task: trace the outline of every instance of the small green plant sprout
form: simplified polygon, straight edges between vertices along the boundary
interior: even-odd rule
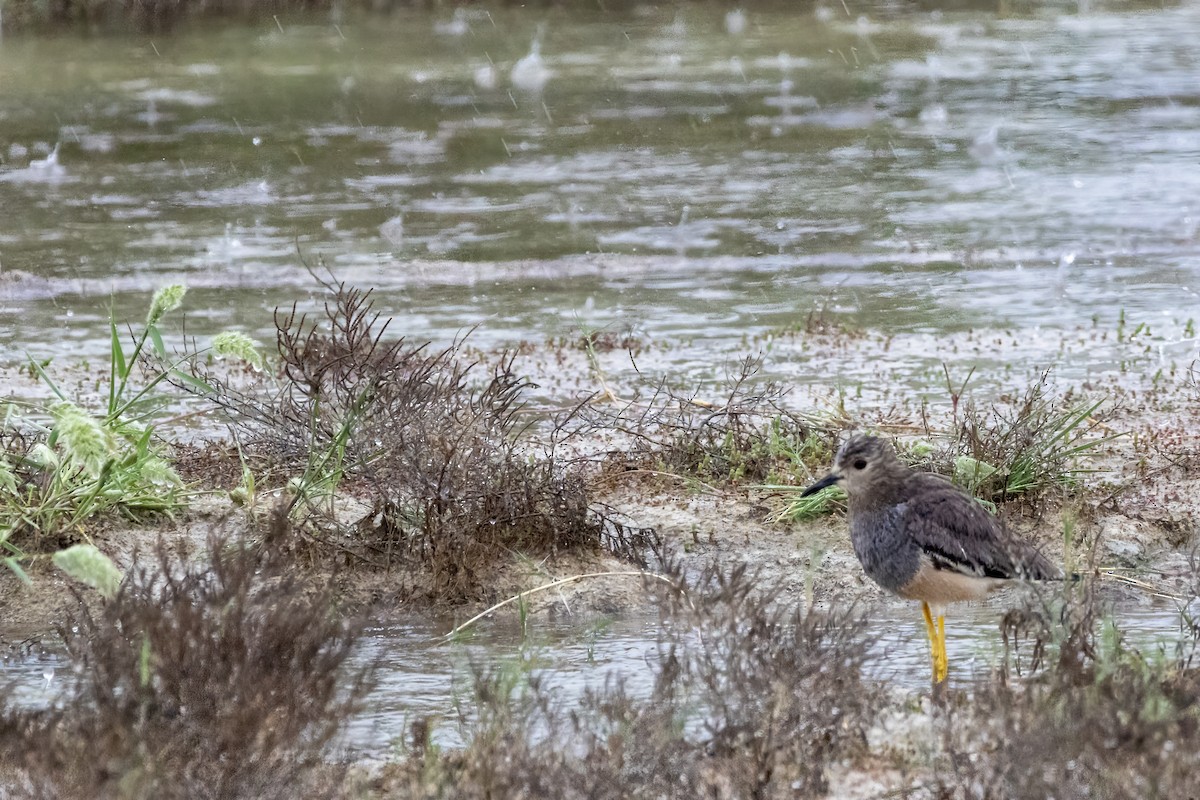
[[[998,467],[967,455],[961,455],[954,460],[954,482],[973,493],[986,481],[998,471]]]
[[[89,477],[97,479],[118,451],[116,438],[111,430],[70,401],[59,401],[50,407],[52,426],[48,442],[50,447],[57,447],[63,456],[61,462],[67,469],[76,468]],[[55,466],[61,463],[56,454],[51,464]]]
[[[1069,576],[1075,572],[1076,559],[1075,548],[1076,540],[1077,512],[1069,507],[1064,509],[1061,516],[1062,526],[1062,536],[1064,548],[1064,570]],[[1068,586],[1072,583],[1068,581]]]
[[[229,357],[236,358],[258,369],[263,367],[264,361],[255,344],[248,336],[239,332],[227,331],[217,334],[212,340],[212,349],[214,354],[220,357]]]
[[[181,481],[171,467],[151,449],[150,430],[139,431],[135,439],[126,431],[118,432],[103,419],[94,417],[70,401],[58,401],[45,410],[50,418],[44,422],[33,416],[27,419],[11,414],[5,419],[4,442],[9,449],[0,476],[0,541],[13,557],[22,557],[31,544],[36,548],[39,537],[74,528],[97,513],[113,508],[133,518],[143,513],[170,512],[180,505]],[[15,561],[5,561],[11,569]]]
[[[601,639],[613,625],[615,618],[610,616],[604,616],[591,625],[585,630],[584,635],[586,643],[586,662],[589,664],[596,664],[596,646]]]
[[[116,320],[110,316],[109,384],[104,408],[93,412],[71,398],[47,373],[47,364],[29,357],[29,369],[48,386],[56,399],[46,405],[30,405],[19,415],[11,405],[5,414],[0,432],[4,468],[0,470],[0,542],[16,558],[42,537],[76,527],[94,515],[113,508],[132,518],[145,513],[170,513],[182,504],[180,478],[153,444],[154,427],[147,422],[167,401],[152,390],[177,369],[167,365],[158,323],[181,304],[186,290],[178,285],[165,287],[153,295],[143,330],[132,334],[132,350],[122,343]],[[141,357],[151,351],[158,359]],[[136,377],[145,376],[145,381],[135,385]]]
[[[1016,495],[1047,488],[1051,485],[1063,485],[1073,482],[1076,476],[1088,470],[1075,467],[1072,462],[1077,458],[1087,454],[1119,434],[1093,439],[1083,439],[1084,435],[1096,426],[1093,416],[1104,400],[1098,400],[1091,403],[1084,403],[1058,411],[1048,410],[1024,447],[1015,453],[1008,466],[1004,489],[1007,494]]]
[[[293,498],[292,508],[299,508],[301,504],[311,507],[324,507],[328,513],[332,513],[335,493],[345,473],[347,447],[361,420],[364,411],[373,394],[370,389],[363,391],[346,414],[334,436],[322,447],[311,447],[303,474],[288,481],[288,489]],[[320,399],[314,402],[312,418],[312,442],[319,442]]]
[[[3,453],[0,453],[0,497],[17,494],[17,487],[16,476],[13,468]]]
[[[53,563],[70,577],[95,589],[107,600],[115,596],[123,579],[123,574],[110,558],[92,544],[78,544],[55,553],[52,558]]]
[[[165,314],[178,309],[181,305],[186,292],[186,286],[176,284],[161,287],[154,293],[146,322],[147,328],[156,326]]]
[[[127,427],[121,430],[104,419],[94,417],[70,401],[60,401],[51,405],[49,427],[29,423],[45,437],[22,456],[20,469],[21,491],[14,492],[13,501],[0,507],[0,531],[7,524],[14,530],[47,533],[76,526],[88,518],[107,509],[116,509],[133,518],[143,513],[171,512],[181,504],[182,482],[174,470],[151,446],[152,429]]]
[[[153,397],[150,393],[164,380],[173,374],[183,375],[174,366],[150,368],[146,385],[135,391],[129,385],[148,342],[161,363],[166,359],[166,351],[158,326],[163,317],[180,306],[187,289],[180,284],[160,288],[153,296],[145,326],[140,333],[134,336],[132,350],[128,352],[123,344],[115,317],[110,314],[110,371],[106,412],[104,420],[107,425],[127,424],[143,420],[156,410],[162,402],[146,402]],[[29,356],[30,367],[60,400],[68,401],[67,395],[47,373],[45,364]]]
[[[255,507],[257,497],[255,476],[243,457],[241,463],[242,479],[240,485],[229,492],[231,501],[237,505],[252,509]]]
[[[913,458],[924,461],[936,453],[936,447],[929,441],[922,440],[909,444],[905,449],[907,454]]]
[[[1077,482],[1078,476],[1089,471],[1078,462],[1121,434],[1094,435],[1104,427],[1097,417],[1105,400],[1052,396],[1047,391],[1049,372],[1043,372],[1023,396],[1002,405],[983,410],[968,406],[958,422],[955,447],[959,451],[950,464],[941,468],[982,499],[997,502],[1020,496],[1032,498],[1050,490],[1070,487]]]
[[[792,494],[797,495],[788,500],[782,509],[769,516],[768,521],[775,523],[805,521],[828,515],[836,509],[845,507],[846,495],[839,486],[831,486],[807,497],[798,496],[806,487],[800,486],[773,484],[765,484],[753,487],[764,491],[777,492],[786,495]]]
[[[131,376],[148,339],[160,359],[165,358],[166,354],[158,324],[166,314],[179,308],[186,293],[186,287],[176,284],[159,288],[153,295],[145,326],[140,336],[136,337],[133,352],[126,358],[114,318],[110,315],[111,354],[110,363],[110,388],[108,410],[108,418],[114,421],[121,418],[167,376],[167,371],[163,370],[129,400],[124,400]]]
[[[618,403],[618,399],[607,381],[606,374],[600,362],[597,350],[598,330],[586,327],[580,322],[581,335],[580,340],[587,357],[589,367],[601,387],[595,398],[595,402],[607,402]]]

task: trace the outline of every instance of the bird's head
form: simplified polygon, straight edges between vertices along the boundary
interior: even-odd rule
[[[842,445],[835,456],[832,471],[826,476],[804,490],[801,496],[808,496],[826,487],[838,483],[850,497],[864,496],[904,477],[908,470],[900,462],[891,443],[879,437],[863,434],[854,434]]]

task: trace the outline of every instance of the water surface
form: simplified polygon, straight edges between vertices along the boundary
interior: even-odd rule
[[[155,286],[188,282],[187,331],[201,335],[233,326],[271,342],[271,310],[317,293],[305,263],[373,288],[396,333],[444,341],[475,325],[474,342],[487,347],[558,336],[579,326],[631,330],[656,341],[700,341],[709,354],[737,349],[742,337],[798,324],[816,307],[871,330],[936,335],[975,327],[1020,330],[1045,362],[1059,345],[1042,331],[1116,320],[1121,309],[1178,342],[1197,311],[1200,123],[1200,3],[1161,6],[1080,4],[1005,16],[989,11],[931,11],[870,4],[751,9],[741,34],[729,33],[723,11],[695,6],[606,13],[472,9],[456,20],[443,11],[364,18],[282,18],[256,26],[195,28],[166,38],[6,38],[0,49],[0,357],[11,364],[26,348],[38,355],[103,355],[108,311],[137,320]],[[539,41],[541,72],[515,67]],[[695,370],[692,353],[664,363],[686,376]],[[30,166],[59,142],[58,164]]]
[[[367,631],[353,660],[354,665],[377,664],[376,681],[362,712],[348,722],[342,747],[360,758],[385,759],[408,745],[412,723],[429,721],[435,742],[445,747],[465,744],[461,724],[475,719],[473,684],[477,676],[507,671],[538,678],[556,701],[568,709],[589,690],[599,691],[619,679],[633,698],[649,698],[660,665],[659,618],[636,614],[585,622],[570,617],[552,621],[534,618],[523,633],[516,620],[507,616],[481,623],[464,641],[448,642],[442,636],[449,623],[424,617],[405,618]],[[928,646],[918,608],[889,605],[869,610],[866,632],[871,643],[866,668],[866,678],[919,695],[928,691],[930,675]],[[1000,602],[957,605],[946,620],[952,687],[966,691],[989,680],[1003,653],[999,624],[1005,608]],[[0,685],[8,685],[16,702],[33,706],[54,702],[72,676],[64,656],[52,646],[0,660]],[[1120,604],[1113,615],[1128,643],[1150,657],[1161,648],[1170,657],[1180,636],[1178,608],[1162,603],[1139,606]]]

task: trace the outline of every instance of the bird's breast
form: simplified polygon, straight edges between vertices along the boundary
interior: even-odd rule
[[[850,526],[852,545],[865,573],[884,589],[899,594],[903,588],[910,583],[920,567],[920,549],[905,531],[904,516],[905,504],[866,509],[851,509]]]

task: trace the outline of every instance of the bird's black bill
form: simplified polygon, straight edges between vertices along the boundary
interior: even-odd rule
[[[831,473],[808,487],[801,493],[800,497],[807,497],[814,494],[819,491],[838,482],[842,477],[835,473]]]

